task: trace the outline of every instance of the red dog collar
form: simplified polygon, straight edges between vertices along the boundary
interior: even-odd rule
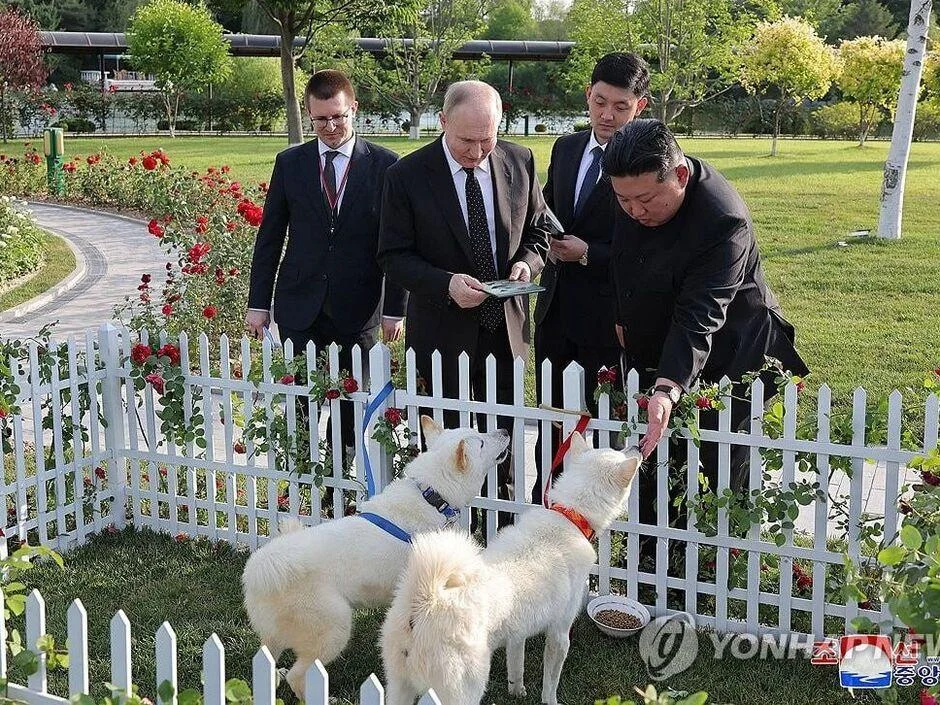
[[[575,525],[585,538],[589,541],[593,540],[595,533],[589,521],[581,514],[572,508],[554,503],[548,509],[558,512],[566,517],[571,523]]]

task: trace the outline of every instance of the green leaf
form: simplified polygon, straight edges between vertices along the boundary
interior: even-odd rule
[[[906,549],[901,546],[889,546],[879,552],[877,557],[879,562],[888,566],[895,565],[901,562],[906,557],[907,553]]]
[[[921,546],[923,542],[921,534],[916,527],[911,524],[905,524],[900,531],[900,537],[902,542],[905,546],[913,551],[917,551]]]
[[[237,703],[242,703],[252,701],[252,690],[248,683],[240,679],[229,679],[225,685],[225,697],[228,702]]]
[[[95,699],[91,696],[87,694],[83,693],[79,693],[71,696],[69,701],[74,705],[96,705]]]
[[[165,703],[171,701],[176,691],[172,683],[168,680],[165,680],[159,685],[157,693],[160,700]]]
[[[180,691],[178,698],[178,705],[201,705],[203,701],[201,693],[197,690],[190,688]]]

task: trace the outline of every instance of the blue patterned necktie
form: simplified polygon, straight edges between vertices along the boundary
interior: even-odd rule
[[[598,145],[591,150],[592,156],[592,161],[583,179],[574,210],[574,215],[577,216],[580,212],[597,183],[600,172],[600,164],[603,153],[603,149]]]

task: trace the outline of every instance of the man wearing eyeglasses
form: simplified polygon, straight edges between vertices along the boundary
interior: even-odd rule
[[[325,70],[314,73],[305,88],[305,104],[317,138],[277,154],[252,259],[248,308],[245,324],[246,332],[260,338],[271,321],[271,301],[281,340],[291,340],[295,354],[301,354],[310,340],[320,349],[335,342],[341,347],[340,366],[351,371],[351,347],[357,343],[366,353],[375,343],[380,324],[384,341],[395,341],[401,336],[407,295],[403,289],[386,281],[376,259],[380,204],[386,169],[397,160],[397,154],[355,135],[354,120],[358,105],[354,88],[347,77],[337,70]],[[343,442],[346,447],[353,445],[352,409],[343,415]]]

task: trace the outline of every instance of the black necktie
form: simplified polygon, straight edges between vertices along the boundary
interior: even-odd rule
[[[333,162],[339,152],[335,150],[330,150],[325,153],[324,184],[326,190],[327,206],[328,210],[331,211],[331,217],[335,217],[336,212],[338,208],[336,189],[336,179],[335,168]]]
[[[574,215],[577,216],[580,212],[591,193],[599,178],[601,157],[603,156],[603,149],[598,145],[591,150],[593,159],[583,179],[574,210]]]
[[[483,282],[496,280],[498,276],[494,261],[482,191],[473,168],[463,168],[467,175],[465,189],[467,207],[468,231],[474,258],[475,276]],[[488,330],[495,331],[502,321],[503,309],[500,300],[495,297],[488,297],[480,306],[480,322]]]

